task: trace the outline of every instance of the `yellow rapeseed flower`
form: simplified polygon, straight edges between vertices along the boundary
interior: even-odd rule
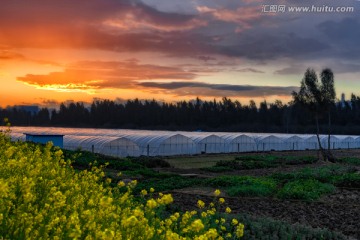
[[[232,220],[231,224],[235,226],[236,225],[239,223],[237,219],[232,219]]]
[[[201,220],[202,219],[198,219],[194,220],[191,224],[191,228],[196,232],[200,232],[203,228],[204,230],[204,225]]]
[[[157,206],[157,202],[153,199],[149,199],[147,202],[146,206],[152,209],[156,207]]]
[[[221,193],[222,192],[218,189],[217,188],[214,192],[215,197],[216,196],[219,196]]]
[[[197,206],[201,209],[205,207],[205,203],[201,200],[198,200],[197,202]]]
[[[244,225],[240,223],[236,228],[235,232],[236,236],[240,238],[241,237],[244,235]]]
[[[126,185],[123,181],[119,181],[118,184],[119,187],[124,187]]]
[[[227,213],[231,213],[231,209],[228,207],[226,207],[225,212]]]

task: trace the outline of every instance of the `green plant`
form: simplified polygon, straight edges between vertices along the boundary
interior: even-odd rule
[[[286,183],[283,187],[278,193],[277,195],[279,198],[286,199],[292,199],[311,200],[315,200],[319,199],[322,195],[331,193],[335,190],[334,186],[330,184],[322,183],[317,180],[309,179],[311,180],[297,180]]]
[[[248,176],[223,176],[220,177],[204,180],[203,185],[207,186],[219,188],[225,188],[226,192],[231,196],[269,196],[275,192],[277,185],[276,181],[270,178],[259,178]]]
[[[356,188],[360,188],[360,174],[356,173],[350,173],[346,174],[338,176],[334,176],[332,180],[332,182],[335,186],[342,187]]]
[[[244,235],[243,240],[259,240],[282,239],[311,239],[342,240],[349,239],[342,234],[331,231],[327,229],[322,229],[316,228],[316,229],[306,226],[298,224],[291,224],[286,222],[274,220],[269,218],[256,218],[246,214],[242,214],[236,217],[245,225]]]
[[[348,164],[353,165],[360,166],[360,158],[354,157],[343,157],[345,158],[341,158],[337,159],[337,162],[344,164]]]
[[[189,178],[178,176],[173,176],[171,177],[165,178],[159,179],[161,178],[150,178],[141,180],[138,184],[134,190],[134,192],[138,192],[146,188],[150,188],[150,187],[154,188],[158,191],[166,191],[183,188],[196,186],[201,184],[201,179],[195,178]]]

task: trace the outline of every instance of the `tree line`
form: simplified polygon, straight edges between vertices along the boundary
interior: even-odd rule
[[[313,112],[301,104],[295,101],[284,104],[278,100],[273,103],[268,104],[265,100],[258,105],[252,100],[247,104],[243,104],[238,101],[225,97],[221,100],[205,101],[198,98],[193,101],[182,101],[174,103],[165,103],[154,100],[142,101],[138,99],[129,100],[125,103],[120,103],[110,100],[98,100],[87,106],[80,102],[66,104],[62,103],[58,110],[41,109],[36,113],[31,113],[14,107],[0,110],[0,119],[8,118],[13,126],[51,126],[74,127],[118,128],[163,130],[214,131],[270,132],[295,133],[314,133],[316,129]],[[353,94],[350,101],[342,102],[337,101],[329,107],[332,118],[332,132],[339,134],[360,134],[360,97]],[[319,124],[321,133],[327,133],[328,118],[324,115],[318,115],[317,120]]]

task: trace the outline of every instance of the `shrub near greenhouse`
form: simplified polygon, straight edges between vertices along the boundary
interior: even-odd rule
[[[91,171],[82,171],[78,173],[73,170],[69,161],[65,161],[61,149],[55,149],[49,144],[44,147],[30,143],[12,142],[5,134],[0,133],[0,239],[135,239],[220,239],[224,238],[235,239],[242,237],[244,230],[244,225],[226,215],[216,211],[216,207],[223,203],[223,199],[214,198],[215,202],[208,205],[201,201],[198,202],[199,211],[181,213],[176,212],[168,213],[165,208],[173,201],[171,194],[154,193],[154,189],[144,190],[141,193],[143,201],[137,201],[131,192],[137,181],[126,184],[120,181],[115,188],[110,187],[111,179],[104,179],[104,174],[101,168],[93,167]],[[215,195],[219,196],[219,191],[215,191]],[[228,207],[226,212],[232,211]]]

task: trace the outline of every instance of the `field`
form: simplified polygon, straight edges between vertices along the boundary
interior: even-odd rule
[[[106,158],[109,163],[106,173],[115,178],[116,171],[121,171],[123,180],[129,181],[134,179],[138,181],[137,191],[150,187],[172,194],[176,205],[175,210],[197,209],[197,199],[202,199],[206,202],[212,201],[214,189],[220,189],[227,205],[232,209],[232,213],[245,223],[245,234],[244,239],[288,239],[283,236],[305,236],[305,239],[360,239],[360,224],[359,220],[360,206],[360,150],[338,150],[333,152],[337,158],[338,163],[329,163],[318,160],[318,153],[314,151],[287,152],[247,153],[240,154],[188,156],[178,157],[128,158],[120,162],[115,159]]]
[[[62,238],[70,238],[75,237],[93,239],[116,239],[120,236],[152,236],[145,239],[174,239],[174,236],[183,236],[189,239],[215,239],[217,235],[229,239],[235,239],[243,235],[242,239],[360,239],[359,215],[360,211],[360,150],[334,151],[337,163],[329,163],[318,160],[318,153],[313,151],[250,153],[223,155],[209,155],[174,157],[162,157],[114,158],[82,151],[62,151],[49,145],[45,146],[19,142],[11,143],[0,135],[1,184],[0,225],[0,237],[15,239],[34,239],[55,236]]]

